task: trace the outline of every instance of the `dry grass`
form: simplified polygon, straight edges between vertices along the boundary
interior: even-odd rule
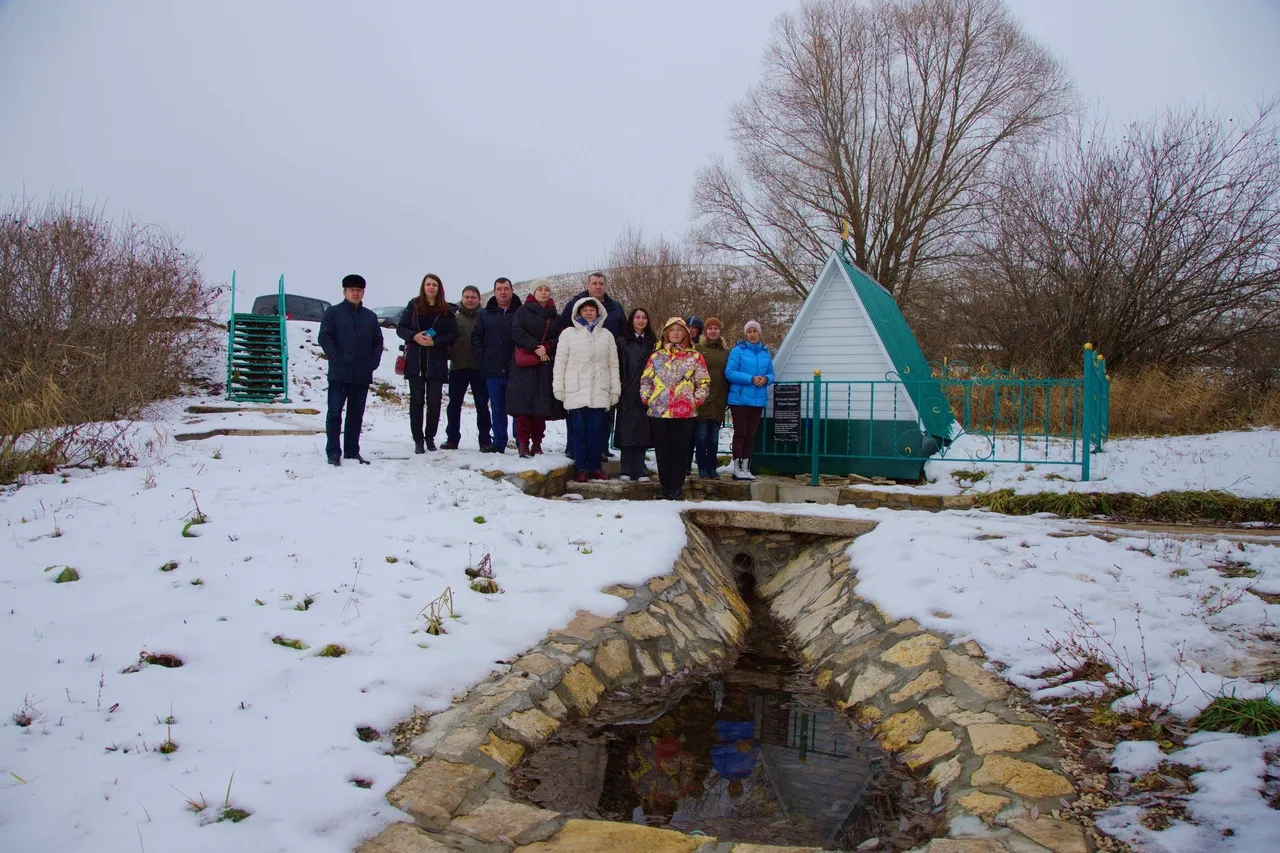
[[[1259,426],[1280,426],[1280,389],[1260,390],[1237,386],[1219,372],[1204,372],[1175,377],[1157,368],[1150,368],[1133,375],[1111,377],[1110,436],[1138,435],[1197,434]]]
[[[1169,523],[1280,523],[1280,499],[1266,498],[1242,498],[1222,491],[1168,491],[1150,495],[1130,493],[1039,493],[1020,495],[1008,488],[974,496],[976,504],[994,512],[1010,515],[1028,515],[1046,512],[1065,518],[1088,518],[1094,516],[1105,516],[1123,520],[1136,520]]]

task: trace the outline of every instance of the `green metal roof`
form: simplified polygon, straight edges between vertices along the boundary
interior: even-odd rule
[[[941,384],[933,377],[926,359],[902,312],[890,293],[871,277],[852,263],[843,252],[837,251],[838,256],[898,374],[918,411],[926,432],[947,443],[951,440],[956,424]]]

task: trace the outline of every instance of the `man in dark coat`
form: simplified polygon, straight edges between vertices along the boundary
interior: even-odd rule
[[[500,277],[494,282],[494,293],[483,310],[478,312],[471,335],[472,354],[485,378],[491,417],[492,443],[479,449],[483,452],[503,453],[515,426],[509,427],[507,412],[507,397],[508,377],[514,349],[511,332],[512,319],[520,306],[520,300],[514,293],[512,283],[508,278]]]
[[[616,337],[622,334],[626,317],[623,305],[615,300],[606,293],[606,278],[604,273],[597,271],[589,275],[586,284],[586,289],[567,302],[561,313],[561,326],[566,329],[573,326],[571,314],[574,305],[581,299],[589,296],[598,300],[605,307],[606,315],[603,326]]]
[[[606,314],[603,325],[615,337],[621,335],[626,318],[623,305],[609,296],[606,291],[606,277],[603,272],[597,271],[589,274],[586,283],[586,289],[567,302],[561,313],[561,329],[567,329],[574,325],[572,315],[573,306],[580,300],[589,296],[596,299],[604,306]],[[567,438],[566,455],[572,456],[574,444],[572,430],[567,428]],[[613,410],[610,410],[609,430],[612,432]],[[613,457],[612,453],[606,450],[606,457]]]
[[[470,387],[475,407],[479,448],[490,447],[491,419],[486,379],[471,345],[477,320],[481,312],[479,288],[469,285],[463,288],[460,304],[453,306],[459,342],[450,349],[448,381],[448,405],[446,413],[446,441],[441,447],[446,450],[457,449],[460,441],[460,426],[462,405],[466,391]]]
[[[384,349],[382,330],[375,313],[362,305],[366,282],[361,275],[351,274],[342,279],[344,300],[326,309],[321,322],[318,341],[328,361],[328,393],[326,425],[326,454],[330,465],[339,466],[342,458],[353,459],[363,464],[370,464],[359,453],[359,440],[368,392]],[[346,409],[345,426],[343,422],[344,405]]]

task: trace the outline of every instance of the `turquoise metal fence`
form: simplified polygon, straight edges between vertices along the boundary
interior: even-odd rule
[[[867,460],[891,461],[953,456],[976,462],[1069,465],[1080,465],[1082,481],[1091,479],[1090,455],[1102,451],[1108,437],[1109,381],[1102,356],[1085,344],[1081,378],[1041,378],[986,367],[973,369],[958,361],[931,365],[931,377],[913,381],[890,374],[884,380],[828,381],[817,372],[811,381],[801,383],[799,441],[779,442],[775,436],[771,417],[758,437],[756,451],[768,460],[791,460],[793,469],[806,458],[811,484],[818,485],[821,471],[851,471]],[[937,435],[938,423],[951,423],[949,435]],[[923,424],[933,422],[933,434]]]

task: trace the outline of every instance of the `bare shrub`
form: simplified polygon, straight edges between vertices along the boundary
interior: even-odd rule
[[[776,275],[758,265],[732,265],[704,262],[700,256],[684,243],[661,238],[647,240],[639,230],[627,229],[615,242],[609,254],[607,270],[609,294],[630,310],[636,307],[645,307],[653,323],[660,324],[671,316],[718,317],[723,323],[723,338],[731,345],[742,333],[743,324],[751,318],[760,322],[766,340],[777,345],[801,304]]]
[[[778,19],[760,83],[734,107],[731,126],[736,163],[713,162],[698,175],[693,197],[701,245],[764,265],[802,297],[846,219],[851,225],[850,243],[854,262],[901,300],[909,296],[914,275],[955,257],[971,230],[979,224],[993,165],[1007,152],[1034,139],[1075,108],[1072,85],[1064,66],[1025,33],[1001,0],[812,0]]]
[[[945,303],[937,308],[950,318],[960,340],[985,347],[1003,362],[1056,370],[1079,364],[1079,345],[1090,340],[1106,357],[1111,372],[1151,365],[1175,372],[1200,365],[1231,369],[1233,359],[1273,385],[1280,293],[1280,106],[1274,101],[1247,117],[1235,118],[1187,108],[1126,127],[1118,139],[1103,123],[1083,124],[1037,155],[1011,160],[1002,175],[991,229],[977,243],[974,259],[941,284]]]
[[[177,237],[159,227],[108,221],[101,210],[76,202],[51,200],[43,205],[16,199],[0,215],[0,396],[0,473],[8,482],[24,470],[45,470],[58,465],[128,463],[133,457],[125,443],[129,423],[145,405],[178,393],[196,355],[210,344],[213,326],[210,314],[217,292],[204,281],[195,259],[183,250]]]
[[[1059,599],[1054,606],[1068,613],[1069,626],[1064,635],[1045,629],[1045,640],[1039,644],[1058,661],[1057,674],[1049,679],[1050,686],[1062,686],[1070,683],[1099,684],[1103,691],[1099,701],[1112,704],[1121,699],[1128,699],[1140,714],[1157,709],[1151,698],[1158,685],[1167,685],[1171,695],[1176,695],[1179,676],[1173,679],[1153,673],[1148,663],[1140,609],[1134,613],[1140,645],[1136,651],[1115,643],[1118,629],[1114,622],[1109,636],[1102,634],[1086,616],[1080,606],[1069,607]],[[1177,658],[1181,662],[1184,651],[1179,647]]]

